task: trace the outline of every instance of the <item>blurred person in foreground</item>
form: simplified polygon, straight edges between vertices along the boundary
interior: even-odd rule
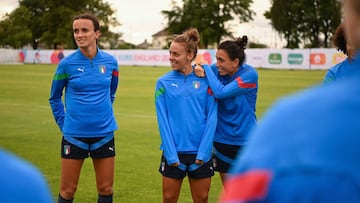
[[[113,195],[114,165],[115,155],[114,132],[117,128],[112,106],[114,101],[118,83],[118,67],[117,60],[111,55],[99,49],[97,45],[97,40],[100,36],[100,27],[98,19],[92,14],[85,13],[74,17],[72,26],[74,38],[78,48],[74,53],[61,60],[58,66],[53,79],[50,96],[49,100],[55,120],[63,134],[61,146],[61,167],[60,190],[58,198],[58,203],[72,203],[76,192],[82,166],[85,159],[90,156],[92,159],[95,172],[98,195],[98,203],[113,203]],[[64,103],[62,102],[63,90],[64,92]]]
[[[38,169],[29,163],[10,153],[5,151],[0,148],[0,159],[2,164],[0,168],[0,202],[3,203],[52,203],[53,201],[52,196],[47,183],[45,179]]]
[[[205,79],[196,77],[193,71],[192,63],[197,55],[198,45],[200,38],[197,29],[192,28],[174,37],[169,50],[170,58],[169,58],[172,70],[159,78],[156,84],[155,97],[155,101],[159,131],[161,139],[161,150],[163,150],[159,171],[162,175],[162,181],[163,203],[176,203],[179,197],[182,183],[185,176],[188,176],[192,198],[194,203],[204,203],[208,202],[208,195],[210,188],[211,178],[214,174],[211,157],[211,153],[217,118],[217,103],[213,94]]]
[[[219,173],[223,184],[229,170],[233,164],[235,159],[246,145],[249,133],[256,126],[256,106],[258,86],[258,75],[256,69],[245,63],[246,56],[245,51],[248,40],[246,35],[235,40],[229,40],[221,42],[218,47],[216,53],[216,63],[210,66],[202,62],[200,66],[195,66],[195,73],[200,77],[205,77],[215,96],[218,100],[218,120],[214,140],[213,154],[214,168]]]
[[[246,149],[231,171],[231,176],[227,181],[223,192],[220,198],[220,203],[308,203],[312,202],[321,203],[360,203],[360,127],[359,123],[360,117],[360,71],[354,71],[353,75],[326,86],[319,86],[281,100],[269,110],[260,122],[257,129],[252,133]],[[360,0],[344,0],[344,19],[346,34],[346,38],[352,45],[357,52],[350,63],[352,68],[360,69],[360,57],[359,53],[360,45]]]
[[[345,35],[344,25],[343,23],[338,26],[338,27],[334,34],[333,39],[333,43],[336,48],[347,56],[347,58],[343,61],[330,68],[327,72],[324,79],[324,83],[327,84],[332,82],[352,75],[354,70],[357,71],[356,67],[350,65],[351,61],[351,60],[354,56],[355,53],[351,45],[347,41]]]

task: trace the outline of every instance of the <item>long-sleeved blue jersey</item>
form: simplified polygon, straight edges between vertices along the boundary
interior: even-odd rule
[[[64,136],[79,137],[92,137],[105,136],[110,134],[118,128],[114,117],[112,106],[117,88],[118,82],[118,66],[117,61],[113,56],[98,49],[96,56],[91,60],[83,55],[79,49],[60,61],[54,76],[49,100],[55,120]],[[65,87],[65,106],[62,101],[62,95]]]
[[[162,142],[161,147],[163,154],[167,160],[168,164],[179,163],[178,153],[191,154],[197,154],[196,159],[205,161],[206,162],[210,160],[211,156],[212,144],[216,126],[217,103],[205,79],[196,77],[193,73],[186,76],[176,71],[172,71],[159,78],[156,84],[155,97],[155,102],[159,129]]]
[[[225,186],[226,190],[223,195],[221,202],[226,203],[245,202],[258,203],[286,203],[290,202],[301,203],[315,202],[320,203],[340,203],[344,202],[351,203],[360,202],[360,147],[360,127],[359,123],[360,117],[360,71],[354,71],[352,75],[343,80],[324,86],[317,87],[283,100],[273,107],[263,118],[258,127],[250,137],[247,147],[234,165],[231,176]],[[352,68],[360,68],[360,58],[351,63]]]
[[[246,142],[248,134],[256,124],[256,105],[258,85],[258,75],[255,69],[249,65],[245,64],[241,65],[236,73],[232,76],[223,76],[219,75],[216,65],[214,63],[211,67],[207,65],[203,65],[209,85],[213,91],[216,98],[219,99],[218,110],[218,121],[214,141],[217,142],[232,145],[242,145]]]

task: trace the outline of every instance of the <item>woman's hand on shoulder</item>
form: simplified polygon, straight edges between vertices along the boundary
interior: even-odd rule
[[[201,77],[202,78],[206,77],[206,76],[205,72],[203,68],[200,64],[196,64],[194,68],[194,72],[197,77]]]

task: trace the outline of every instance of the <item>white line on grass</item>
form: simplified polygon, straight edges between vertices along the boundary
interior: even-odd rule
[[[27,108],[34,108],[43,110],[47,110],[50,111],[50,106],[46,105],[32,104],[16,103],[0,102],[0,105],[3,106],[13,106]],[[154,119],[157,117],[154,115],[145,114],[135,113],[123,113],[119,112],[121,113],[115,113],[116,116],[125,117],[137,118],[148,119]]]

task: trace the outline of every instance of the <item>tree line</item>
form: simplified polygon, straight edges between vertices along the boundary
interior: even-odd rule
[[[114,15],[115,11],[108,3],[101,0],[79,0],[73,1],[51,0],[19,0],[19,6],[11,12],[6,14],[0,22],[0,47],[22,48],[27,45],[31,45],[33,49],[37,49],[40,43],[47,48],[55,49],[60,48],[71,49],[77,47],[72,38],[71,20],[74,15],[85,12],[89,12],[94,14],[100,19],[102,36],[99,44],[106,43],[112,48],[119,48],[117,42],[122,38],[122,33],[114,33],[109,28],[121,25]],[[330,47],[332,34],[341,21],[341,5],[339,0],[270,0],[271,6],[264,14],[273,28],[286,42],[286,48],[297,48],[301,46],[314,48],[319,47]],[[170,9],[161,11],[167,22],[166,29],[170,36],[191,27],[197,28],[201,35],[200,47],[207,48],[211,45],[215,45],[225,38],[231,38],[235,35],[232,31],[235,26],[245,22],[252,22],[255,12],[250,8],[254,0],[183,0],[181,4],[171,0]],[[252,46],[264,47],[253,42],[251,42]]]
[[[302,44],[309,48],[326,47],[331,47],[331,38],[333,33],[339,25],[341,21],[341,4],[340,0],[271,0],[271,8],[264,13],[265,17],[270,20],[272,27],[287,41],[286,48],[297,48]]]
[[[83,12],[89,12],[95,14],[99,19],[102,25],[101,30],[102,36],[99,40],[105,41],[111,44],[118,40],[121,34],[112,32],[108,29],[112,26],[120,26],[114,15],[114,11],[109,4],[100,0],[78,0],[74,1],[52,0],[19,0],[19,6],[10,13],[6,14],[5,18],[0,23],[0,46],[9,46],[15,48],[21,48],[30,44],[33,49],[37,49],[40,43],[49,48],[57,49],[58,48],[75,48],[76,46],[73,40],[72,27],[72,17]]]

